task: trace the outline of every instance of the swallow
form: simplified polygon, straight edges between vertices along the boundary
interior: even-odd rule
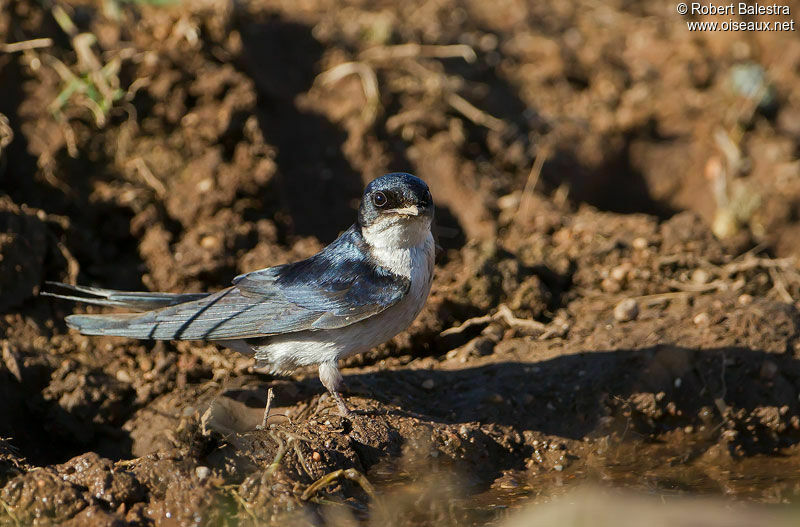
[[[67,325],[86,335],[105,335],[154,340],[199,340],[215,342],[239,352],[254,356],[257,366],[276,374],[285,374],[301,366],[317,365],[321,382],[335,400],[341,415],[348,415],[350,411],[338,390],[343,380],[338,367],[339,360],[368,350],[390,339],[407,328],[422,310],[430,291],[434,272],[435,244],[431,229],[434,215],[434,203],[429,189],[424,181],[408,173],[390,173],[375,179],[366,186],[358,212],[357,222],[321,251],[304,260],[250,272],[235,277],[230,287],[214,293],[189,293],[133,292],[47,282],[52,285],[67,290],[68,294],[44,292],[47,296],[99,305],[124,308],[132,312],[105,314],[73,314],[66,317]]]

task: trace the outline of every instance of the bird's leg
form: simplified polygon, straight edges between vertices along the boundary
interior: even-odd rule
[[[343,379],[336,362],[324,362],[319,364],[319,376],[322,383],[336,401],[339,412],[342,416],[347,416],[351,413],[344,400],[338,391]]]

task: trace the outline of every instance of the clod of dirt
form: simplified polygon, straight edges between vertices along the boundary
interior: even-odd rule
[[[63,464],[56,466],[56,469],[65,481],[87,489],[90,496],[107,503],[109,507],[116,508],[122,504],[131,504],[143,498],[146,491],[131,473],[116,469],[110,460],[102,458],[95,453],[91,452],[72,459]]]
[[[69,519],[87,506],[87,502],[77,486],[63,480],[53,468],[40,468],[11,479],[3,488],[0,497],[9,509],[9,511],[17,521],[28,524],[37,520],[60,523]]]
[[[637,319],[639,312],[639,305],[635,299],[628,298],[623,300],[616,305],[613,312],[615,319],[619,322],[626,322]]]

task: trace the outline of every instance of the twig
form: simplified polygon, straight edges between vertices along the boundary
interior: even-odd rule
[[[539,331],[543,331],[546,329],[546,325],[540,322],[516,317],[510,309],[504,304],[499,304],[496,316],[503,319],[510,327],[519,327]]]
[[[688,291],[679,291],[673,292],[659,293],[639,296],[637,297],[633,297],[634,300],[641,300],[645,302],[645,305],[649,306],[659,302],[663,300],[668,300],[672,298],[679,298],[686,297],[692,293]]]
[[[531,196],[540,178],[543,166],[550,153],[549,145],[544,145],[537,153],[536,157],[533,163],[523,190],[519,205],[515,216],[517,221],[521,218],[527,217]]]
[[[163,198],[167,194],[167,190],[163,183],[154,176],[147,165],[141,157],[137,157],[129,162],[136,168],[137,172],[146,184],[150,186],[156,193],[159,198]]]
[[[447,98],[448,104],[475,124],[481,125],[494,131],[500,132],[504,130],[506,126],[505,122],[479,109],[458,94],[452,93]]]
[[[260,429],[267,429],[267,422],[271,408],[272,402],[274,398],[274,392],[273,387],[269,387],[267,391],[267,398],[265,406],[261,426],[260,424]]]
[[[668,286],[681,291],[692,292],[699,292],[722,291],[726,290],[728,287],[728,283],[723,280],[716,280],[712,282],[704,284],[687,282],[686,283],[675,280],[669,280],[665,282]]]
[[[502,320],[511,327],[520,327],[531,330],[538,331],[546,331],[547,325],[537,321],[518,318],[513,313],[505,304],[499,304],[496,313],[492,315],[485,315],[468,319],[458,326],[444,330],[439,335],[444,336],[460,333],[472,326],[485,323],[491,322],[495,320]]]
[[[406,58],[426,57],[429,58],[452,58],[459,57],[463,58],[466,62],[471,63],[478,59],[474,50],[469,46],[461,44],[453,45],[422,45],[414,43],[408,43],[399,45],[374,47],[361,52],[358,57],[362,60],[390,60]]]
[[[61,28],[68,36],[73,37],[78,34],[78,29],[70,17],[62,7],[58,5],[54,5],[51,10],[53,17]]]
[[[52,38],[38,38],[29,40],[5,44],[0,45],[0,50],[6,53],[12,53],[29,50],[50,47],[54,44]]]
[[[776,290],[783,301],[789,304],[794,304],[794,299],[788,291],[784,280],[779,269],[771,267],[769,267],[768,271],[773,282],[773,288]]]
[[[795,258],[787,258],[775,259],[765,258],[749,257],[740,262],[732,262],[722,267],[723,270],[730,275],[736,273],[760,267],[768,269],[771,268],[777,268],[784,269],[793,267],[795,263]]]
[[[20,367],[15,355],[12,351],[8,342],[4,341],[2,345],[2,358],[9,372],[21,383],[23,382]]]
[[[472,326],[491,322],[491,321],[495,320],[495,315],[482,315],[484,316],[475,317],[465,320],[463,323],[456,327],[452,327],[445,330],[440,333],[440,336],[446,336],[454,334],[458,334],[462,332]]]
[[[303,469],[310,478],[314,478],[311,472],[307,466],[305,459],[301,451],[298,441],[292,439],[291,441],[293,445],[295,451],[298,457],[298,461]]]

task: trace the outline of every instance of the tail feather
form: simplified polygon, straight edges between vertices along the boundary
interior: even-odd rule
[[[119,330],[126,328],[131,321],[143,315],[137,313],[117,313],[119,314],[86,315],[82,314],[74,315],[70,315],[65,318],[68,327],[78,330],[83,334],[88,335],[119,335]]]
[[[42,291],[41,295],[98,305],[127,308],[137,311],[146,311],[171,306],[208,297],[210,293],[196,293],[180,294],[153,292],[144,292],[122,291],[84,286],[73,285],[56,282],[45,282],[49,286],[66,290],[74,294],[63,294],[46,291]],[[79,295],[74,293],[84,294]]]

